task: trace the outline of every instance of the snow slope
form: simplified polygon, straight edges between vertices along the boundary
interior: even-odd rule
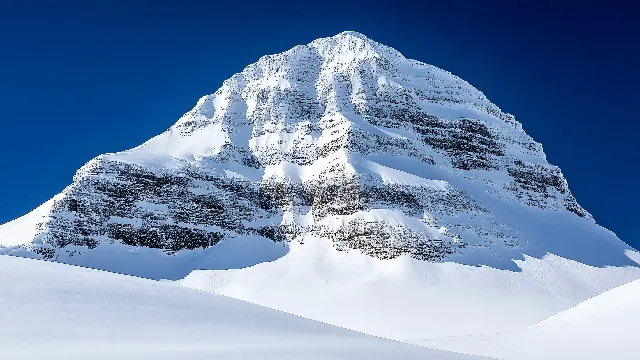
[[[221,271],[197,270],[179,282],[184,286],[225,295],[328,323],[375,335],[402,341],[436,340],[456,336],[519,331],[529,326],[615,286],[637,279],[639,275],[638,267],[594,267],[553,255],[546,255],[540,259],[528,256],[516,262],[517,272],[484,266],[476,267],[453,262],[437,263],[424,262],[404,256],[389,260],[372,258],[355,251],[337,252],[327,239],[310,239],[303,244],[292,243],[289,254],[272,262],[261,263],[249,268]]]
[[[4,256],[0,256],[0,358],[8,360],[29,359],[172,359],[348,359],[428,359],[459,360],[479,358],[424,348],[377,338],[275,311],[236,300],[182,288],[171,283],[148,280],[55,263]]]
[[[31,241],[37,235],[37,224],[43,222],[47,218],[55,200],[60,199],[59,195],[42,204],[31,212],[21,217],[0,226],[0,247],[8,247],[25,244]]]
[[[467,337],[453,337],[448,339],[416,341],[415,343],[442,348],[453,349],[461,352],[479,354],[508,360],[565,359],[598,360],[604,359],[631,360],[640,358],[640,344],[637,340],[637,335],[640,331],[640,279],[603,293],[549,318],[521,332]]]

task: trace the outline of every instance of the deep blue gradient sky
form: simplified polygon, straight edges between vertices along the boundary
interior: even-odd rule
[[[637,14],[632,7],[573,5],[532,5],[446,1],[361,2],[323,1],[311,6],[305,2],[231,1],[223,3],[185,0],[173,2],[154,1],[70,2],[0,1],[0,217],[0,224],[25,214],[67,186],[77,168],[98,154],[129,149],[168,128],[203,95],[213,93],[226,79],[263,55],[284,51],[296,45],[347,30],[355,30],[402,52],[405,56],[430,63],[450,71],[475,85],[502,109],[515,115],[530,136],[542,143],[550,162],[561,167],[576,198],[602,225],[612,230],[628,243],[640,248],[640,240],[635,226],[640,214],[640,192],[637,187],[640,81]]]

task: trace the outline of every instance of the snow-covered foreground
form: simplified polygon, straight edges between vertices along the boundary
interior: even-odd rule
[[[640,269],[636,267],[594,267],[549,254],[541,259],[526,257],[521,261],[516,261],[519,271],[464,265],[452,262],[438,263],[423,262],[404,256],[391,260],[382,260],[369,257],[355,251],[337,252],[326,239],[310,239],[304,244],[292,243],[289,253],[275,261],[262,263],[248,268],[223,271],[194,271],[180,283],[185,286],[229,296],[309,318],[370,334],[402,341],[415,341],[420,338],[446,342],[449,337],[512,332],[520,331],[602,292],[640,277]],[[629,250],[628,255],[634,258],[638,254]]]
[[[259,264],[249,268],[224,271],[196,271],[181,281],[182,285],[227,295],[314,319],[367,333],[442,350],[508,360],[559,359],[635,359],[640,357],[640,346],[634,337],[640,330],[640,279],[597,295],[615,283],[623,284],[638,276],[638,267],[594,267],[551,255],[538,259],[529,257],[517,262],[519,272],[449,263],[436,264],[422,262],[406,257],[386,261],[375,259],[353,252],[337,252],[320,238],[304,245],[294,244],[288,254],[273,262]],[[637,260],[638,253],[628,252],[629,256]]]
[[[183,288],[168,282],[160,282],[67,265],[0,255],[0,359],[155,359],[403,359],[444,359],[457,360],[478,358],[425,348],[377,338],[275,311],[233,299]]]
[[[618,287],[579,304],[523,331],[509,333],[425,338],[411,340],[422,347],[382,339],[283,313],[237,300],[184,288],[169,282],[159,282],[62,264],[0,255],[0,320],[0,358],[5,359],[149,359],[199,359],[222,358],[246,359],[478,359],[482,356],[511,360],[548,359],[637,359],[640,347],[634,338],[640,329],[640,280]],[[309,309],[318,304],[318,292],[309,292],[306,297]],[[398,321],[386,324],[390,331],[400,335],[405,330]],[[380,273],[371,286],[381,286],[380,295],[389,290]],[[349,319],[353,319],[351,303],[346,303],[338,313]],[[319,284],[317,276],[305,287],[300,280],[301,291],[308,291]],[[398,315],[406,321],[403,314],[411,309],[387,309],[383,312]],[[457,302],[447,297],[452,290],[442,286],[441,301]],[[489,309],[497,305],[477,297],[474,302]],[[505,310],[509,315],[514,307],[532,307],[533,300],[523,305],[514,304]],[[390,318],[377,312],[374,317],[382,323]],[[429,309],[433,304],[425,303],[423,309],[430,315],[437,313]],[[426,347],[432,347],[474,355],[463,355],[451,352],[434,350]],[[446,328],[446,321],[435,317],[432,321]],[[400,273],[390,265],[386,276]],[[366,302],[362,302],[363,312],[374,308]],[[461,318],[470,315],[469,311],[461,309]],[[414,308],[414,315],[423,320],[423,315]],[[300,292],[291,292],[292,298],[300,298]],[[402,291],[384,296],[403,296]],[[331,291],[320,300],[329,300]],[[352,295],[365,287],[357,286]],[[417,324],[408,322],[409,329]],[[319,308],[318,315],[327,309]]]
[[[525,331],[511,334],[493,334],[481,336],[457,337],[446,339],[414,341],[418,344],[456,350],[462,352],[479,354],[511,360],[556,359],[600,360],[605,359],[628,360],[640,358],[640,345],[637,340],[637,335],[640,330],[640,279],[601,294],[529,328]]]

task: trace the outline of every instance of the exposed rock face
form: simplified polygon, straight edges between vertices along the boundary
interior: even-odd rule
[[[100,156],[82,167],[37,227],[37,233],[26,248],[47,259],[58,259],[61,254],[80,255],[105,242],[162,249],[167,253],[214,246],[224,238],[258,234],[276,242],[303,241],[311,235],[331,238],[338,250],[357,249],[371,256],[390,259],[405,253],[422,260],[440,261],[477,247],[527,247],[529,242],[515,230],[497,220],[484,204],[485,197],[504,202],[520,202],[550,211],[569,211],[591,220],[591,216],[575,202],[559,169],[547,163],[541,147],[526,134],[512,116],[504,113],[470,84],[441,69],[410,59],[357,33],[346,32],[274,55],[266,56],[224,82],[220,90],[199,100],[196,106],[167,131],[130,151]]]

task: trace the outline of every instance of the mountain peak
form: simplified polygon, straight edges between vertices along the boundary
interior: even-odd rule
[[[313,41],[309,45],[317,50],[321,55],[339,63],[383,57],[390,61],[395,58],[404,60],[404,56],[396,50],[377,42],[358,32],[352,31],[344,31],[330,37],[320,38]]]
[[[343,31],[335,35],[334,37],[353,37],[358,38],[364,40],[372,41],[365,35],[359,32],[355,31],[351,31],[347,30],[348,31]]]
[[[343,31],[335,35],[327,37],[319,38],[313,41],[312,43],[325,43],[329,42],[338,43],[347,43],[355,41],[371,44],[372,46],[378,43],[361,33],[354,31]]]

